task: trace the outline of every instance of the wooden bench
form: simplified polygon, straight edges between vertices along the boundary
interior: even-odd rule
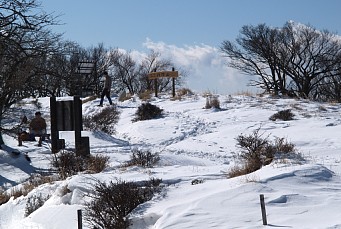
[[[42,142],[46,140],[44,139],[48,139],[49,141],[50,137],[50,134],[37,134],[33,137],[36,138],[34,137],[39,137],[38,144],[38,146],[42,146]],[[19,134],[18,135],[18,146],[22,146],[22,142],[26,140],[23,140],[22,135],[22,133],[21,133]],[[28,135],[30,135],[29,133]],[[34,141],[33,139],[32,141]]]

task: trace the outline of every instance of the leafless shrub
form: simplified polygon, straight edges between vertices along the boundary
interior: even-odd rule
[[[206,102],[205,109],[212,109],[210,108],[220,109],[220,102],[217,96],[209,96],[207,97],[206,98]]]
[[[86,162],[87,166],[86,167],[88,171],[90,171],[94,173],[98,173],[103,171],[104,169],[108,167],[109,163],[108,165],[109,157],[107,156],[98,155],[92,156],[91,154],[90,157],[86,159],[88,161]]]
[[[147,167],[151,167],[157,163],[160,159],[159,154],[157,153],[152,153],[148,150],[145,151],[134,148],[132,151],[131,159],[126,163],[126,166],[134,166],[134,165],[138,166]]]
[[[202,179],[195,179],[191,181],[191,185],[195,185],[204,183],[204,180]]]
[[[102,131],[109,134],[114,134],[115,132],[115,126],[119,120],[119,116],[120,112],[118,110],[116,105],[111,105],[113,106],[108,106],[102,109],[100,112],[93,115],[83,117],[83,123],[85,127],[86,128],[93,131]]]
[[[38,195],[34,195],[28,198],[25,209],[25,217],[29,216],[32,213],[38,209],[42,206],[43,206],[46,201],[51,197],[48,195],[44,197],[40,194]]]
[[[89,157],[76,156],[75,152],[69,151],[61,151],[58,155],[54,155],[54,156],[51,162],[52,166],[58,170],[59,176],[63,179],[76,174],[80,172],[86,171],[90,173],[97,173],[103,171],[108,165],[109,157],[97,155],[95,156],[90,155]]]
[[[160,186],[161,180],[157,179],[153,179],[149,181],[135,182],[128,182],[120,180],[112,181],[108,184],[97,181],[94,187],[94,192],[91,196],[93,200],[86,206],[85,219],[93,228],[110,229],[108,228],[123,229],[128,228],[129,222],[127,215],[135,209],[139,205],[151,199],[155,193],[160,191]]]
[[[287,110],[283,110],[276,113],[269,118],[272,121],[281,120],[286,121],[293,120],[294,115],[295,116],[291,111],[290,109],[285,109]]]
[[[294,144],[287,141],[287,139],[283,138],[277,138],[279,137],[275,138],[273,145],[273,152],[278,153],[288,154],[289,153],[296,152],[296,149]]]
[[[163,111],[164,110],[155,105],[151,104],[148,102],[149,103],[144,103],[139,106],[138,109],[135,114],[135,118],[131,121],[135,122],[138,121],[148,120],[160,117],[162,115]]]
[[[54,155],[51,162],[52,166],[58,170],[59,175],[61,179],[65,179],[70,176],[74,175],[81,171],[84,171],[83,162],[84,159],[81,157],[76,155],[74,152],[70,151],[62,151],[59,153]]]
[[[242,161],[242,165],[234,167],[228,172],[229,177],[233,177],[250,173],[255,171],[259,169],[263,166],[270,164],[273,160],[276,154],[288,155],[296,152],[294,144],[290,143],[284,138],[275,138],[274,142],[269,141],[268,137],[263,137],[263,134],[259,133],[260,129],[259,127],[257,130],[253,131],[253,133],[249,135],[240,135],[236,138],[237,142],[237,146],[242,149],[239,156]]]

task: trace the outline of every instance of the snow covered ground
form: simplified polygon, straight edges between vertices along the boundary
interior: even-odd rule
[[[129,216],[132,222],[131,229],[237,228],[341,228],[341,117],[340,104],[310,102],[306,100],[284,99],[266,97],[236,96],[219,95],[221,110],[213,109],[203,109],[207,100],[200,95],[192,95],[173,101],[167,96],[152,99],[151,103],[164,109],[165,115],[161,118],[147,121],[131,122],[141,101],[136,98],[123,102],[117,102],[117,98],[113,98],[121,112],[120,119],[116,127],[117,134],[111,136],[104,133],[83,131],[81,135],[90,137],[91,153],[110,156],[110,167],[98,174],[79,174],[65,180],[44,184],[33,190],[25,197],[16,198],[0,206],[0,229],[21,229],[25,228],[44,229],[77,229],[77,209],[83,209],[86,199],[83,194],[92,188],[89,180],[96,179],[107,181],[117,178],[128,181],[147,180],[152,177],[159,178],[167,185],[162,194],[141,205]],[[240,162],[234,157],[240,150],[236,145],[236,137],[241,134],[250,134],[258,128],[272,139],[276,137],[285,138],[296,146],[303,159],[278,159],[254,173],[229,179],[227,175],[228,170]],[[8,191],[16,187],[36,171],[42,172],[50,168],[51,155],[48,143],[39,148],[36,142],[25,142],[20,148],[15,138],[4,135],[5,150],[0,150],[0,187]],[[123,169],[119,166],[130,159],[132,148],[147,149],[154,153],[160,153],[161,161],[153,168],[131,167]],[[12,125],[25,113],[30,119],[38,107],[28,98],[12,109],[15,115],[7,116],[5,125]],[[26,203],[29,197],[38,194],[49,197],[43,206],[27,217],[24,217]],[[283,109],[291,109],[295,116],[293,121],[270,121],[268,117]],[[99,99],[83,104],[83,115],[90,114],[99,110]],[[44,117],[49,123],[49,98],[40,98],[38,104]],[[264,193],[268,225],[263,227],[259,198]],[[73,132],[60,132],[60,138],[66,139],[66,145],[70,148],[74,147]],[[13,149],[18,149],[23,153],[16,157],[7,152]],[[191,184],[196,179],[204,181],[196,185]],[[25,160],[24,153],[29,155],[31,162]],[[70,191],[65,194],[65,187]]]

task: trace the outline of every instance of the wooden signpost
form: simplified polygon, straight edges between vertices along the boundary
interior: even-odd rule
[[[174,71],[174,67],[171,71],[152,72],[148,74],[148,79],[150,80],[154,80],[155,90],[155,96],[156,98],[158,93],[157,88],[157,79],[160,78],[172,78],[172,93],[174,98],[175,96],[175,78],[179,77],[178,76],[178,71]]]
[[[159,72],[152,72],[148,74],[148,77],[151,81],[151,79],[155,79],[164,77],[169,78],[177,78],[178,76],[178,71],[163,71]]]

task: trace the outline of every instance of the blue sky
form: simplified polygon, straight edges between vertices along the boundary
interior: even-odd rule
[[[175,53],[175,49],[180,52],[191,52],[187,55],[201,55],[199,51],[206,53],[213,48],[218,49],[223,40],[236,40],[242,25],[257,25],[265,22],[268,26],[281,27],[289,20],[305,24],[309,24],[320,30],[325,29],[340,35],[341,31],[341,0],[335,0],[211,0],[96,0],[42,0],[42,5],[44,10],[55,15],[60,15],[59,20],[64,24],[53,28],[56,32],[63,32],[65,39],[75,41],[85,47],[93,46],[103,42],[106,47],[120,48],[130,51],[134,50],[145,53],[146,48],[161,47],[163,52],[173,52],[172,57],[179,55]],[[217,87],[210,89],[220,91]],[[192,68],[200,66],[189,66]],[[198,78],[203,79],[204,75]]]

